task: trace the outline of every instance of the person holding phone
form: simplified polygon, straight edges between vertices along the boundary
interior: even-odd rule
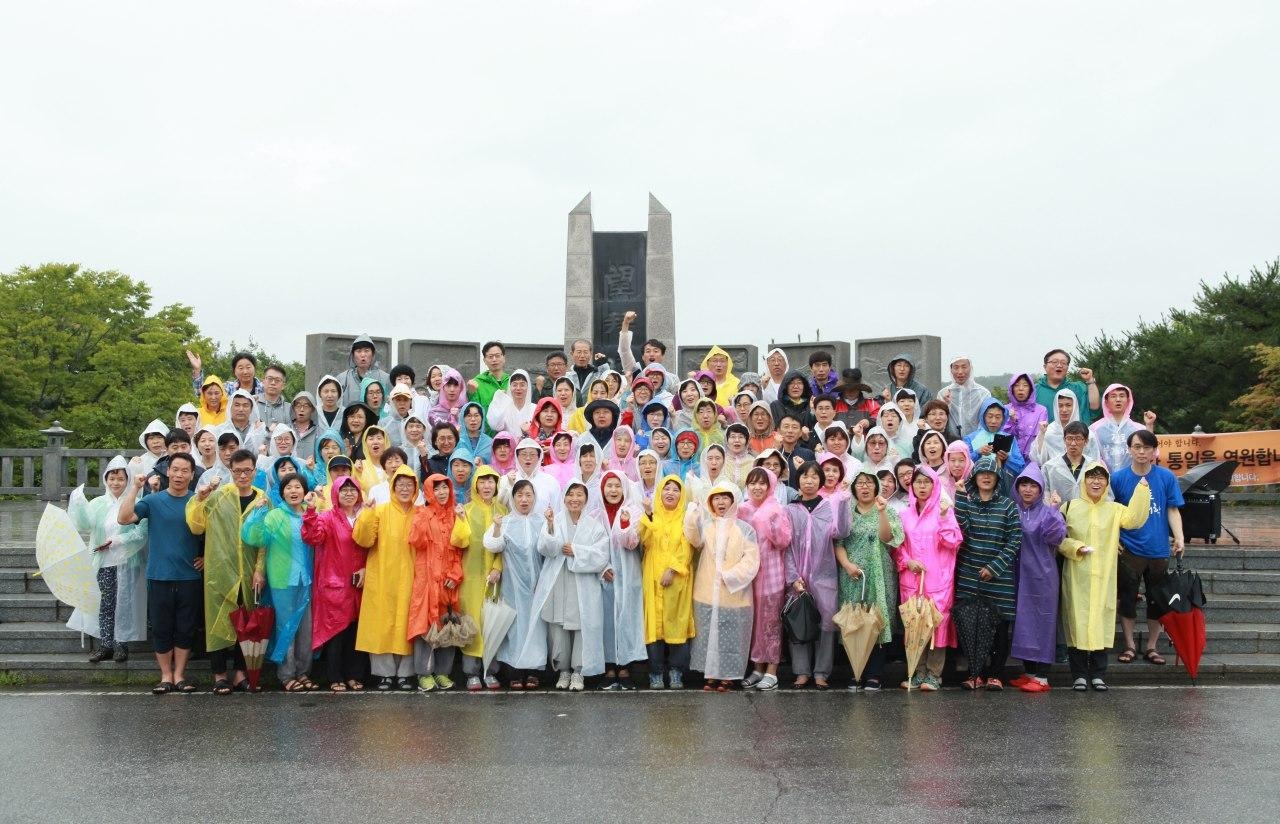
[[[1001,478],[1001,493],[1010,496],[1013,481],[1026,465],[1026,460],[1015,437],[1004,429],[1009,422],[1008,412],[998,400],[992,398],[986,402],[982,410],[980,428],[965,436],[964,441],[969,445],[971,457],[975,462],[985,455],[994,455]]]
[[[1146,523],[1151,503],[1150,490],[1145,476],[1137,483],[1127,506],[1108,499],[1110,473],[1102,462],[1094,461],[1086,465],[1079,482],[1079,496],[1060,507],[1067,524],[1067,536],[1057,549],[1065,559],[1062,569],[1062,616],[1074,691],[1084,692],[1091,686],[1097,691],[1105,691],[1107,686],[1103,678],[1107,665],[1107,651],[1114,643],[1117,603],[1117,578],[1121,529],[1137,530]]]

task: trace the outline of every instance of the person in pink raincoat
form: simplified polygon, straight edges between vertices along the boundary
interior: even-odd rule
[[[777,669],[781,659],[783,636],[781,613],[786,594],[786,577],[785,554],[790,547],[792,536],[791,519],[774,494],[779,482],[775,473],[762,467],[755,467],[747,475],[745,484],[746,500],[739,510],[738,517],[748,522],[756,531],[759,551],[759,570],[753,582],[753,595],[755,608],[750,655],[754,670],[742,683],[743,689],[774,690],[778,687]]]
[[[971,475],[974,463],[972,459],[968,445],[962,440],[957,440],[949,443],[944,453],[944,471],[938,475],[945,496],[954,503],[956,496],[957,489],[963,487],[966,479]],[[909,499],[911,497],[907,489]]]
[[[917,467],[913,477],[910,501],[900,514],[905,540],[893,553],[899,572],[900,603],[918,594],[923,579],[923,593],[932,599],[942,615],[942,619],[934,635],[932,647],[926,651],[922,667],[917,667],[910,686],[917,686],[924,691],[936,691],[940,686],[947,648],[955,646],[955,633],[950,614],[954,600],[956,558],[963,536],[951,505],[941,498],[942,485],[935,471],[926,466]],[[903,681],[902,688],[908,688],[908,683]]]
[[[639,481],[639,474],[637,459],[639,450],[637,446],[634,431],[630,426],[623,424],[616,428],[604,452],[603,463],[603,469],[618,472],[634,483]]]
[[[567,488],[568,483],[574,478],[577,470],[576,438],[572,432],[562,431],[553,436],[548,453],[548,461],[543,467],[543,471],[554,478],[562,491]]]
[[[315,510],[315,492],[308,495],[301,529],[302,539],[314,549],[315,561],[312,592],[312,648],[322,653],[326,659],[331,691],[363,690],[362,676],[364,668],[363,655],[355,651],[355,642],[367,552],[351,536],[355,519],[363,504],[359,483],[349,476],[341,476],[330,485],[329,494],[331,506],[323,512]]]
[[[445,367],[443,371],[443,380],[435,403],[428,412],[428,419],[431,426],[441,423],[448,422],[460,427],[460,416],[461,410],[467,403],[466,383],[459,372],[451,367]]]

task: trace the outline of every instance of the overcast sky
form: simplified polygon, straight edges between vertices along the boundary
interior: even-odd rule
[[[217,340],[254,338],[285,357],[302,359],[308,331],[363,332],[399,337],[554,342],[562,339],[566,214],[590,190],[597,229],[644,229],[650,190],[673,212],[678,340],[756,344],[815,335],[844,340],[923,332],[942,336],[943,353],[968,352],[980,375],[1036,366],[1046,349],[1188,304],[1202,277],[1214,281],[1280,255],[1280,53],[1276,2],[1048,3],[1007,2],[659,3],[622,2],[530,3],[311,2],[6,4],[0,24],[0,270],[58,260],[124,272],[150,282],[158,302],[191,303],[201,328]]]

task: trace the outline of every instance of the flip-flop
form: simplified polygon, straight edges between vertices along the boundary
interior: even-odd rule
[[[1137,650],[1133,648],[1127,648],[1118,655],[1116,660],[1120,663],[1128,664],[1134,661],[1137,655]]]
[[[217,679],[213,685],[212,692],[216,695],[223,696],[231,694],[233,690],[232,686],[228,680],[224,678],[222,679]]]
[[[356,679],[349,679],[346,684],[350,691],[361,691],[365,688],[363,683]]]
[[[1149,663],[1153,665],[1162,666],[1166,664],[1166,660],[1154,649],[1149,649],[1144,654],[1144,659]]]

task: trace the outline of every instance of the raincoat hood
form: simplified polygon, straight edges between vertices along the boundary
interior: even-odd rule
[[[406,464],[402,464],[393,472],[388,480],[388,487],[390,494],[390,502],[399,505],[399,501],[395,493],[395,484],[398,479],[402,477],[406,477],[411,479],[413,483],[413,493],[407,506],[410,510],[413,506],[413,502],[420,490],[417,474]],[[431,477],[437,477],[444,480],[443,476],[436,475]],[[450,496],[452,500],[452,487],[450,484]]]
[[[515,443],[514,437],[508,433],[504,432],[499,432],[493,436],[491,447],[492,458],[491,462],[495,469],[501,473],[505,473],[515,468],[518,464],[516,456]],[[504,442],[511,447],[511,452],[506,462],[500,462],[493,450],[500,442]]]
[[[923,519],[938,512],[942,489],[942,485],[936,472],[928,466],[918,466],[915,470],[916,475],[923,473],[933,481],[933,486],[924,508],[919,517]],[[909,506],[914,509],[917,501],[913,487],[908,492]]]
[[[1036,401],[1035,380],[1031,374],[1026,372],[1021,372],[1011,376],[1007,385],[1008,407],[1023,412],[1032,413],[1038,405]],[[1027,400],[1023,402],[1017,401],[1014,394],[1014,385],[1021,379],[1025,379],[1030,387]]]
[[[548,396],[541,399],[535,404],[531,425],[539,427],[540,430],[542,426],[540,419],[542,413],[545,409],[550,408],[554,410],[556,415],[556,422],[552,428],[552,432],[561,431],[564,427],[563,413],[557,401],[552,397]],[[471,401],[468,406],[478,405]]]
[[[774,378],[768,366],[768,359],[776,354],[782,357],[783,363],[782,373],[784,377],[790,371],[789,356],[780,348],[774,347],[767,352],[765,358],[765,367],[764,374],[768,375],[770,378]]]
[[[709,381],[712,385],[709,393],[704,390],[704,396],[713,400],[717,400],[718,388],[714,373],[707,369],[703,369],[695,373],[693,379],[699,383],[703,380]]]
[[[812,388],[809,382],[800,371],[792,369],[786,373],[778,389],[778,401],[789,406],[809,408],[809,403],[812,397]],[[799,401],[794,401],[788,392],[788,388],[793,380],[799,380],[803,387],[803,392]]]
[[[962,479],[968,479],[972,474],[974,465],[968,445],[963,440],[958,440],[947,445],[943,458],[945,465],[949,465],[950,456],[953,454],[962,454],[965,458],[965,467],[962,475]]]
[[[1080,473],[1077,485],[1077,494],[1079,499],[1089,503],[1099,503],[1107,500],[1110,492],[1109,486],[1110,472],[1104,463],[1095,459],[1086,462]],[[1108,486],[1104,487],[1102,496],[1096,502],[1089,495],[1087,489],[1087,475],[1096,468],[1102,470],[1106,475]]]
[[[1063,399],[1069,399],[1071,406],[1071,411],[1068,423],[1081,420],[1079,406],[1079,401],[1075,393],[1070,388],[1062,388],[1055,393],[1055,398],[1054,407],[1050,412],[1050,426],[1058,426],[1060,432],[1064,425],[1059,421],[1059,417],[1057,409],[1057,401]]]
[[[448,403],[445,393],[445,386],[451,382],[456,382],[460,388],[460,393],[457,399],[457,406],[460,408],[468,402],[467,385],[461,374],[455,368],[447,366],[442,369],[442,383],[434,407],[446,415],[451,415],[453,407]]]
[[[994,434],[1000,431],[1008,420],[1008,412],[1002,403],[994,398],[990,398],[984,403],[980,411],[979,420],[980,431],[984,431],[990,434]],[[985,418],[987,411],[993,407],[999,408],[1002,418],[1000,426],[994,430],[988,429]]]
[[[369,370],[382,369],[378,356],[377,348],[370,336],[362,335],[355,338],[349,350],[349,368],[353,371],[357,369],[354,354],[356,348],[363,346],[367,346],[373,349],[373,356]]]
[[[1034,502],[1029,506],[1024,503],[1020,494],[1013,494],[1013,499],[1019,510],[1025,512],[1035,508],[1043,501],[1044,490],[1046,485],[1042,474],[1037,464],[1033,462],[1029,462],[1017,477],[1012,489],[1016,491],[1018,484],[1024,480],[1031,480],[1039,486],[1039,492]]]
[[[341,511],[341,506],[339,502],[339,494],[344,487],[349,485],[355,489],[357,494],[357,508],[363,501],[363,494],[360,489],[359,484],[350,476],[340,476],[330,487],[329,493],[332,511]]]
[[[312,408],[311,415],[309,419],[312,426],[317,427],[320,425],[320,413],[319,406],[314,395],[307,391],[303,390],[295,394],[291,402],[291,418],[295,417],[293,407],[301,400],[305,400],[309,402]],[[295,427],[297,422],[295,418],[294,423]]]
[[[1128,386],[1118,383],[1114,383],[1107,386],[1101,397],[1102,415],[1100,421],[1105,421],[1109,419],[1115,420],[1115,417],[1109,408],[1107,401],[1107,396],[1116,390],[1124,390],[1127,394],[1127,402],[1121,420],[1130,418],[1134,404],[1134,398],[1132,390]]]
[[[753,403],[744,421],[752,437],[759,438],[766,438],[772,435],[775,429],[771,408],[768,402],[761,400]],[[766,414],[767,419],[766,428],[763,430],[756,430],[752,429],[753,418],[755,417],[754,412],[758,409],[763,410]]]
[[[839,432],[843,433],[846,439],[851,441],[848,428],[843,421],[835,420],[823,430],[823,439],[824,445],[827,438],[832,432]],[[848,446],[844,452],[848,453]],[[834,455],[836,453],[830,453]]]
[[[369,436],[373,431],[382,434],[384,441],[384,447],[379,457],[387,451],[391,446],[387,432],[383,427],[375,425],[370,425],[361,433],[361,453],[366,460],[377,461],[370,454],[367,441]]]
[[[740,502],[740,493],[737,487],[728,481],[718,481],[707,490],[702,501],[706,511],[712,517],[722,517],[729,520],[736,518],[738,506]],[[711,500],[715,495],[728,494],[732,500],[730,507],[724,516],[716,516],[711,505]]]
[[[381,388],[383,397],[382,402],[377,411],[377,415],[380,416],[386,411],[389,405],[389,388],[384,380],[370,374],[361,380],[360,387],[360,399],[366,406],[372,409],[372,407],[368,400],[368,391],[370,387],[376,384]]]
[[[709,470],[707,458],[710,453],[714,450],[720,453],[722,460],[719,477],[723,477],[726,473],[727,451],[721,444],[714,443],[708,445],[703,451],[698,460],[699,477],[705,479],[709,479]]]
[[[199,409],[192,403],[188,402],[182,404],[175,413],[174,428],[181,428],[180,423],[180,417],[184,414],[199,416]]]
[[[281,495],[281,481],[279,477],[279,470],[282,465],[289,463],[293,465],[295,472],[302,480],[305,491],[310,491],[311,486],[308,482],[305,468],[302,463],[292,456],[280,456],[272,463],[267,479],[267,492],[269,501],[272,507],[278,507],[287,506],[284,502]]]
[[[903,386],[907,386],[914,380],[915,374],[915,367],[914,363],[906,353],[900,353],[891,359],[886,366],[886,372],[888,379],[888,385],[893,388],[897,385],[894,377],[893,370],[894,364],[900,362],[905,362],[909,368],[909,374]]]
[[[676,393],[673,398],[673,407],[677,412],[685,409],[682,397],[682,393],[686,386],[691,385],[697,390],[699,398],[705,397],[705,393],[702,391],[701,386],[695,378],[687,378],[678,384]]]
[[[960,354],[952,357],[948,362],[948,367],[962,360],[970,362],[970,374],[967,380],[962,384],[956,384],[964,389],[971,389],[978,386],[974,376],[975,373],[973,367],[972,359],[966,355]],[[1033,390],[1033,398],[1034,396],[1034,388]]]
[[[944,436],[939,432],[935,430],[927,430],[921,437],[916,453],[916,457],[917,463],[925,463],[927,462],[924,456],[924,446],[926,441],[935,438],[941,442],[943,448],[943,452],[940,459],[945,466],[949,444],[947,444]],[[964,445],[962,441],[957,441],[963,449]]]
[[[710,364],[711,359],[717,355],[725,357],[727,362],[725,378],[716,380],[717,384],[728,380],[733,374],[734,362],[731,354],[717,345],[713,345],[704,357],[700,365],[700,369],[712,372],[714,379],[714,374]]]
[[[107,475],[111,472],[117,470],[124,470],[126,473],[126,490],[129,484],[133,479],[133,474],[129,466],[128,460],[122,455],[118,454],[112,458],[100,473],[100,479],[105,495],[112,496],[107,486]],[[117,500],[113,495],[111,500]]]
[[[138,442],[140,446],[144,451],[148,451],[146,445],[146,439],[148,435],[154,434],[158,434],[162,436],[167,436],[170,430],[160,419],[153,419],[138,437]]]
[[[685,483],[675,474],[667,473],[656,481],[652,507],[652,518],[655,526],[683,522],[688,493]],[[662,499],[662,490],[668,482],[675,482],[680,488],[680,497],[675,507],[668,509]]]
[[[339,448],[339,454],[343,454],[346,448],[345,444],[340,433],[333,429],[328,429],[318,435],[315,441],[314,452],[314,457],[317,467],[325,466],[325,461],[321,453],[321,449],[325,441],[333,441]]]

